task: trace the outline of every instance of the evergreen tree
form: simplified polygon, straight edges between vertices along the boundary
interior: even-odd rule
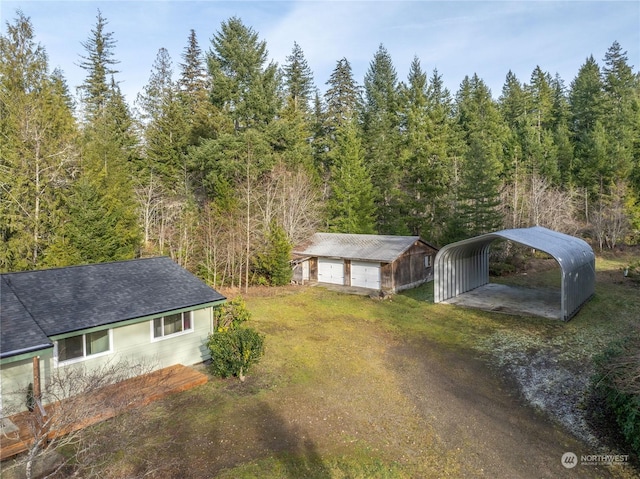
[[[360,88],[354,80],[351,65],[345,57],[338,61],[336,66],[327,82],[328,87],[325,93],[324,98],[326,105],[326,120],[327,128],[330,135],[336,129],[341,126],[352,121],[356,116],[361,101],[360,92]]]
[[[500,169],[500,163],[486,147],[480,137],[473,135],[470,140],[462,171],[459,195],[461,201],[458,213],[461,220],[465,236],[470,237],[495,231],[502,227],[502,217],[497,207],[501,204],[499,195],[500,181],[499,177]]]
[[[313,82],[313,76],[302,51],[298,44],[294,42],[294,47],[291,55],[287,57],[287,62],[283,68],[283,76],[286,95],[284,108],[280,113],[278,119],[269,125],[269,133],[274,151],[283,161],[287,165],[294,168],[301,165],[308,173],[313,174],[315,169],[313,163],[313,152],[310,140],[312,136],[311,111],[311,96],[315,89]]]
[[[571,189],[573,179],[572,175],[573,169],[573,148],[569,128],[569,117],[570,119],[569,105],[563,80],[557,74],[552,82],[553,94],[552,119],[552,127],[557,155],[557,161],[560,184],[567,189]]]
[[[528,94],[529,108],[527,113],[528,121],[525,140],[527,147],[524,154],[528,157],[530,175],[539,175],[553,183],[558,182],[557,154],[553,140],[552,126],[553,90],[551,84],[552,80],[550,74],[543,72],[538,65],[531,76],[531,84],[525,87]]]
[[[400,205],[400,182],[403,175],[403,166],[398,162],[400,146],[399,121],[398,113],[399,105],[397,75],[390,56],[386,49],[381,44],[365,76],[364,83],[364,102],[362,111],[363,145],[365,149],[365,162],[371,174],[374,187],[377,193],[376,203],[378,230],[384,234],[407,233],[407,228],[397,213]]]
[[[291,54],[287,58],[283,70],[284,83],[287,96],[287,108],[296,112],[301,111],[305,113],[309,111],[311,103],[312,95],[315,90],[313,74],[305,58],[301,47],[295,42]]]
[[[445,207],[448,190],[451,186],[450,153],[453,141],[451,133],[451,101],[449,91],[444,88],[441,75],[435,69],[429,83],[426,74],[422,70],[419,60],[415,57],[410,68],[407,85],[402,84],[400,89],[402,145],[401,164],[405,165],[402,177],[403,207],[399,210],[409,233],[417,235],[427,231],[434,241],[438,241],[443,234],[442,223],[446,215]]]
[[[182,55],[184,62],[180,64],[181,72],[180,78],[178,82],[180,89],[190,95],[195,95],[202,91],[206,91],[209,87],[209,82],[207,77],[203,54],[198,42],[195,30],[191,29],[189,34],[188,43]]]
[[[370,176],[364,164],[364,152],[357,134],[356,127],[351,123],[341,125],[337,132],[336,148],[331,152],[332,164],[331,195],[328,202],[328,224],[330,231],[348,233],[371,234],[375,232],[374,223],[374,211],[373,188]]]
[[[290,262],[292,247],[283,228],[275,222],[272,222],[266,239],[266,249],[264,252],[257,254],[255,262],[255,272],[268,284],[274,286],[283,286],[289,284],[291,281],[293,273]]]
[[[108,80],[119,72],[114,68],[119,62],[114,57],[114,50],[116,43],[112,32],[106,32],[107,21],[98,9],[97,22],[88,40],[82,43],[87,55],[82,57],[79,66],[87,72],[87,77],[79,88],[82,104],[84,108],[84,119],[89,122],[105,108],[107,100],[110,94]]]
[[[329,162],[327,158],[327,153],[329,149],[330,138],[328,130],[328,124],[327,117],[323,100],[317,89],[313,101],[313,107],[310,119],[311,141],[311,145],[314,165],[316,170],[322,178],[327,179],[329,175]],[[326,193],[327,188],[323,189]]]
[[[213,36],[211,49],[208,56],[208,66],[212,84],[211,98],[214,104],[220,108],[232,118],[236,130],[264,126],[274,119],[279,109],[279,78],[277,65],[273,63],[266,65],[268,54],[266,42],[258,40],[258,34],[252,29],[245,26],[239,18],[233,17],[221,25],[221,31]]]
[[[82,168],[80,178],[71,195],[69,207],[71,211],[85,211],[87,215],[83,221],[93,220],[94,224],[84,224],[84,228],[97,238],[96,242],[86,244],[78,234],[80,227],[74,227],[80,219],[72,217],[67,228],[65,241],[76,249],[75,258],[82,262],[130,259],[137,255],[140,244],[140,234],[131,176],[131,165],[137,157],[137,143],[130,111],[114,77],[107,80],[101,73],[109,70],[109,65],[116,63],[112,49],[115,44],[111,33],[103,32],[107,21],[99,14],[97,27],[92,31],[90,39],[83,44],[87,50],[86,58],[95,59],[82,65],[88,72],[82,88],[86,93],[82,98],[85,111],[90,113],[86,118],[81,141]],[[109,211],[108,222],[101,219],[100,211]]]
[[[609,183],[612,172],[606,159],[607,139],[603,129],[603,88],[600,69],[594,58],[591,55],[581,67],[571,86],[569,100],[571,112],[570,127],[574,148],[574,160],[573,177],[576,185],[582,188],[586,193],[587,197],[593,200],[603,186]]]
[[[502,217],[498,208],[500,204],[499,191],[502,166],[502,143],[504,139],[504,125],[491,96],[491,92],[480,78],[475,73],[471,80],[466,76],[462,83],[456,100],[457,118],[457,125],[466,146],[461,172],[461,178],[457,201],[457,206],[454,217],[458,222],[452,230],[467,237],[493,231],[502,227]],[[462,238],[448,238],[452,240]]]
[[[608,136],[607,154],[614,182],[624,181],[631,175],[634,168],[637,170],[640,166],[640,151],[635,150],[634,144],[640,137],[640,111],[639,82],[628,62],[627,56],[618,42],[614,42],[605,55],[604,66],[602,70],[603,98],[603,124]],[[633,179],[637,194],[640,194],[640,173],[636,172]]]
[[[505,161],[503,171],[506,181],[517,186],[522,179],[524,167],[523,162],[523,151],[522,138],[525,133],[527,124],[527,97],[522,84],[513,72],[508,71],[499,101],[499,110],[504,121],[508,128],[507,137],[505,141]]]
[[[428,225],[429,229],[434,231],[435,237],[439,242],[442,237],[448,213],[448,206],[452,203],[459,180],[458,168],[458,159],[462,156],[463,146],[455,130],[453,107],[453,102],[449,90],[445,88],[442,76],[437,69],[434,69],[428,83],[427,90],[429,109],[429,171],[425,172],[430,186],[430,191],[425,192],[425,198],[429,198],[430,204],[427,209],[432,219]]]
[[[400,188],[402,192],[402,204],[406,207],[395,213],[401,217],[407,228],[406,232],[418,235],[422,229],[428,227],[428,212],[426,202],[430,201],[430,188],[432,184],[429,179],[429,132],[430,128],[429,107],[429,102],[427,90],[427,75],[423,71],[418,58],[414,56],[408,76],[407,84],[401,83],[399,90],[400,105],[399,109],[400,127],[403,133],[402,138],[402,149],[399,159],[401,164],[405,165]]]
[[[86,175],[73,184],[68,202],[68,220],[65,226],[64,233],[56,247],[59,252],[58,266],[88,263],[96,263],[133,258],[136,250],[130,242],[124,241],[120,234],[130,235],[130,233],[123,231],[121,209],[114,209],[110,203],[112,199],[103,194],[101,190],[106,182],[103,178],[90,178]]]
[[[7,23],[7,33],[0,38],[0,271],[11,271],[38,268],[55,262],[53,245],[60,234],[64,220],[62,208],[76,163],[76,151],[74,147],[76,128],[67,87],[59,71],[49,73],[46,53],[43,47],[35,42],[33,28],[29,18],[18,10],[14,24]]]
[[[321,140],[317,142],[316,153],[317,151],[316,161],[320,163],[320,170],[323,174],[325,181],[329,181],[331,174],[332,162],[335,157],[331,152],[336,146],[337,138],[337,130],[343,126],[356,121],[359,107],[361,103],[360,89],[353,77],[351,66],[347,59],[343,58],[338,62],[327,83],[328,87],[324,95],[324,105],[316,99],[315,108],[315,119],[324,121],[315,131],[321,130],[321,135],[315,137]]]
[[[180,77],[178,81],[179,97],[186,114],[188,145],[198,145],[202,139],[214,138],[220,132],[233,130],[232,120],[223,116],[219,108],[215,107],[210,100],[211,81],[208,76],[203,54],[200,48],[195,31],[191,30],[187,44],[182,55],[184,63],[180,63]]]
[[[184,104],[180,100],[176,86],[172,79],[171,60],[167,50],[163,48],[158,52],[148,84],[144,88],[144,94],[138,94],[137,104],[141,107],[145,141],[144,146],[145,165],[142,173],[144,177],[155,176],[159,178],[165,190],[185,196],[189,190],[186,168],[186,150],[188,143],[188,135],[187,112]]]

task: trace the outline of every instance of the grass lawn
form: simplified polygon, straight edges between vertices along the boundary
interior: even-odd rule
[[[244,299],[253,315],[252,326],[266,335],[266,355],[249,373],[246,382],[212,378],[208,384],[159,402],[87,431],[102,438],[104,462],[96,466],[96,474],[108,477],[265,478],[371,478],[460,477],[463,473],[478,477],[490,477],[489,473],[465,464],[469,454],[464,443],[453,447],[455,437],[442,432],[437,415],[428,416],[421,402],[428,400],[429,388],[416,384],[433,363],[461,384],[488,369],[504,376],[512,387],[504,396],[523,397],[540,409],[557,406],[566,408],[555,420],[570,430],[581,405],[581,389],[588,382],[592,357],[629,332],[630,325],[638,322],[640,296],[638,287],[624,282],[620,270],[627,259],[599,259],[596,295],[570,323],[537,318],[524,318],[433,304],[432,283],[382,301],[337,293],[321,288],[258,289]],[[536,282],[554,281],[559,270],[536,272]],[[587,473],[630,477],[628,470]],[[488,395],[502,383],[488,383],[483,392]],[[573,440],[560,435],[564,445]],[[517,283],[524,278],[516,276],[509,280]],[[574,435],[584,433],[577,424]],[[558,399],[549,391],[559,389]],[[471,361],[457,362],[459,355]],[[535,460],[530,472],[536,474]]]

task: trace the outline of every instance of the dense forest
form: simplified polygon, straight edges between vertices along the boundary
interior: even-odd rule
[[[86,76],[82,85],[72,94],[61,71],[50,70],[45,47],[38,43],[30,20],[19,10],[0,38],[0,272],[127,259],[147,255],[168,255],[216,287],[287,281],[280,267],[288,258],[292,247],[316,231],[419,235],[436,246],[497,229],[539,225],[588,238],[597,249],[640,242],[640,73],[634,72],[621,45],[614,41],[600,63],[589,55],[569,85],[537,66],[525,82],[509,72],[497,99],[478,75],[466,76],[455,94],[445,89],[440,71],[426,72],[415,57],[406,80],[399,80],[391,57],[382,44],[374,54],[361,85],[355,80],[348,59],[339,59],[321,94],[301,48],[295,41],[284,65],[269,61],[266,43],[236,16],[223,22],[203,50],[194,31],[185,32],[185,47],[176,65],[165,48],[159,48],[147,85],[129,105],[119,89],[115,38],[100,11],[78,57]]]

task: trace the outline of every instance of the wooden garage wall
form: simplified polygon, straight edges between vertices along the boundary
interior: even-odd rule
[[[411,287],[416,286],[433,278],[433,264],[437,250],[428,246],[420,241],[417,241],[412,247],[396,259],[395,263],[385,264],[382,267],[381,278],[382,282],[381,286],[383,290],[398,291]],[[431,256],[431,266],[425,266],[425,256]]]
[[[313,257],[308,260],[309,262],[309,280],[312,281],[318,281],[318,259],[317,257]]]

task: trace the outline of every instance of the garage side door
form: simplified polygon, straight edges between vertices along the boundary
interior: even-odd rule
[[[379,290],[380,288],[380,272],[381,268],[379,263],[375,263],[356,261],[352,261],[351,266],[351,285],[354,286]]]
[[[343,260],[341,259],[318,258],[318,282],[325,283],[337,284],[344,285],[344,267]]]

